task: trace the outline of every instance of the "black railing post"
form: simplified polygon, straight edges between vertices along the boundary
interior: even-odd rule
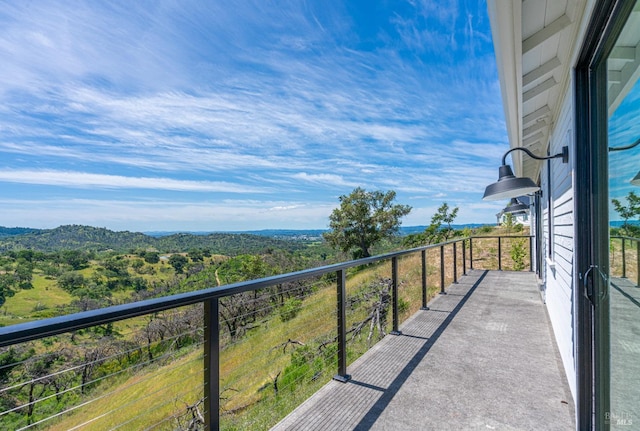
[[[622,254],[622,278],[626,278],[626,259],[625,242],[626,242],[624,237],[623,236],[621,240],[622,242],[622,246],[621,250]]]
[[[532,272],[534,271],[534,267],[533,248],[533,240],[532,236],[529,236],[529,246],[530,266],[530,272]]]
[[[474,269],[473,266],[473,241],[472,243],[473,238],[471,236],[469,239],[469,257],[470,263],[469,267],[471,271],[472,270]]]
[[[637,264],[636,270],[637,270],[636,274],[637,274],[636,286],[640,286],[640,240],[636,240],[636,249],[637,259],[636,266]]]
[[[463,268],[463,275],[467,276],[466,271],[466,239],[463,239],[462,242],[462,250]]]
[[[337,287],[337,319],[338,367],[338,373],[333,378],[333,379],[344,383],[350,380],[351,376],[347,374],[346,330],[346,273],[344,269],[336,271],[337,279],[336,283]]]
[[[456,242],[452,243],[453,249],[453,283],[457,285],[457,251]]]
[[[219,415],[220,407],[220,395],[219,390],[220,372],[219,347],[220,349],[219,330],[218,298],[204,301],[204,377],[204,413],[205,429],[208,431],[216,431],[220,429]]]
[[[398,259],[395,255],[392,259],[392,316],[393,326],[392,330],[389,334],[396,335],[400,335],[399,326],[398,319],[399,321],[398,310]]]
[[[440,247],[440,288],[441,286],[440,294],[446,294],[445,289],[445,280],[444,251],[444,247],[442,244]]]
[[[501,271],[502,269],[501,249],[501,238],[502,237],[498,236],[498,270]]]
[[[421,310],[429,310],[429,307],[427,306],[428,298],[427,275],[427,261],[426,250],[421,250],[422,270],[422,305]]]

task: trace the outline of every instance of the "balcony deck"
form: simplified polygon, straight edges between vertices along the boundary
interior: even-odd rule
[[[347,383],[332,381],[275,426],[272,430],[412,430],[416,429],[539,430],[575,430],[573,402],[545,308],[541,301],[534,273],[474,270],[447,289],[448,294],[436,296],[429,304],[430,310],[418,312],[401,326],[401,335],[388,335],[347,369],[353,378]]]

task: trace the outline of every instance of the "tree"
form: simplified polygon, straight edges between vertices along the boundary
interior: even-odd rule
[[[89,261],[89,256],[85,253],[81,251],[77,250],[64,250],[59,252],[58,257],[58,262],[67,264],[71,266],[75,270],[79,270],[84,268],[88,265]]]
[[[184,256],[180,254],[172,254],[169,258],[169,263],[174,269],[177,275],[178,274],[182,274],[186,265],[187,265],[188,261],[188,259]]]
[[[142,259],[133,259],[130,264],[131,267],[136,273],[140,273],[143,267],[144,267],[144,263]]]
[[[439,228],[443,223],[447,225],[446,229],[442,229],[443,233],[444,241],[448,240],[453,230],[451,226],[457,215],[459,209],[457,206],[449,211],[449,206],[445,201],[438,209],[436,213],[432,216],[431,225],[437,225]]]
[[[72,292],[80,288],[84,287],[86,281],[83,274],[70,271],[64,273],[59,276],[57,280],[58,286],[67,291],[68,292]]]
[[[445,201],[438,209],[436,213],[432,216],[430,224],[425,230],[424,232],[408,235],[403,242],[404,246],[409,247],[413,247],[425,244],[433,244],[448,240],[453,230],[451,225],[457,216],[458,207],[456,207],[450,211],[448,205]],[[442,227],[442,223],[446,223],[447,227],[443,229]]]
[[[194,262],[202,262],[204,258],[204,254],[202,250],[198,249],[190,249],[187,254],[190,259]]]
[[[32,282],[33,278],[33,270],[34,268],[32,263],[24,260],[20,259],[17,263],[15,268],[14,275],[19,288],[24,289],[29,289],[33,288]]]
[[[131,286],[131,276],[128,270],[128,262],[121,257],[123,256],[116,256],[114,257],[109,257],[101,262],[102,266],[99,272],[103,277],[98,282],[105,284],[109,290],[114,290],[119,288],[126,289]]]
[[[335,248],[340,249],[345,252],[351,251],[354,259],[369,257],[371,247],[381,240],[392,236],[396,234],[401,223],[400,219],[411,211],[411,206],[394,204],[396,195],[395,191],[384,192],[380,191],[368,192],[358,186],[348,195],[340,196],[340,207],[333,210],[330,216],[330,225],[331,231],[322,234],[326,241]]]
[[[150,251],[146,251],[148,252],[145,252],[143,257],[146,262],[151,264],[155,264],[159,262],[160,258],[158,252]]]
[[[15,289],[16,280],[13,275],[4,273],[0,273],[0,308],[4,304],[7,298],[13,296],[15,293],[14,287]]]
[[[630,191],[626,198],[628,205],[624,205],[617,199],[612,199],[612,203],[616,212],[622,217],[623,221],[623,229],[628,232],[630,228],[628,224],[628,220],[640,216],[640,197],[636,195],[634,191]]]
[[[507,212],[509,213],[506,213],[504,218],[503,225],[505,228],[507,233],[510,234],[514,226],[514,218],[513,213]]]

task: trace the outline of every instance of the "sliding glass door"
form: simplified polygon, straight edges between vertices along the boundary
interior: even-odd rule
[[[640,1],[609,0],[597,5],[576,72],[576,267],[579,280],[574,295],[577,329],[576,361],[578,366],[578,429],[617,430],[640,429],[640,139]]]
[[[638,253],[640,242],[640,115],[640,83],[637,78],[640,71],[640,8],[636,4],[607,57],[607,101],[608,111],[607,134],[609,155],[608,168],[608,183],[610,232],[609,245],[609,327],[610,369],[609,375],[610,399],[609,411],[605,420],[612,430],[627,430],[640,428],[640,288],[638,284],[640,260]]]

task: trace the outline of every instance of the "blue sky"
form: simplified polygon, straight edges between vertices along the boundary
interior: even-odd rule
[[[636,82],[625,96],[621,103],[612,114],[609,119],[609,126],[608,138],[610,147],[619,148],[631,145],[640,137],[640,124],[637,120],[640,109],[640,82]],[[621,151],[613,151],[609,153],[609,192],[610,198],[617,198],[623,206],[627,206],[628,202],[626,198],[629,192],[632,191],[638,194],[638,186],[633,185],[629,182],[639,173],[640,145],[635,148]],[[623,220],[610,202],[609,213],[611,220]]]
[[[223,1],[155,1],[0,2],[0,225],[50,228],[65,224],[85,224],[119,230],[151,231],[156,230],[212,231],[282,228],[327,228],[329,215],[341,196],[360,186],[368,190],[396,190],[398,203],[411,205],[414,211],[402,221],[405,226],[428,224],[441,202],[460,207],[457,223],[492,223],[505,202],[482,202],[485,185],[496,181],[499,162],[508,144],[485,1]]]

